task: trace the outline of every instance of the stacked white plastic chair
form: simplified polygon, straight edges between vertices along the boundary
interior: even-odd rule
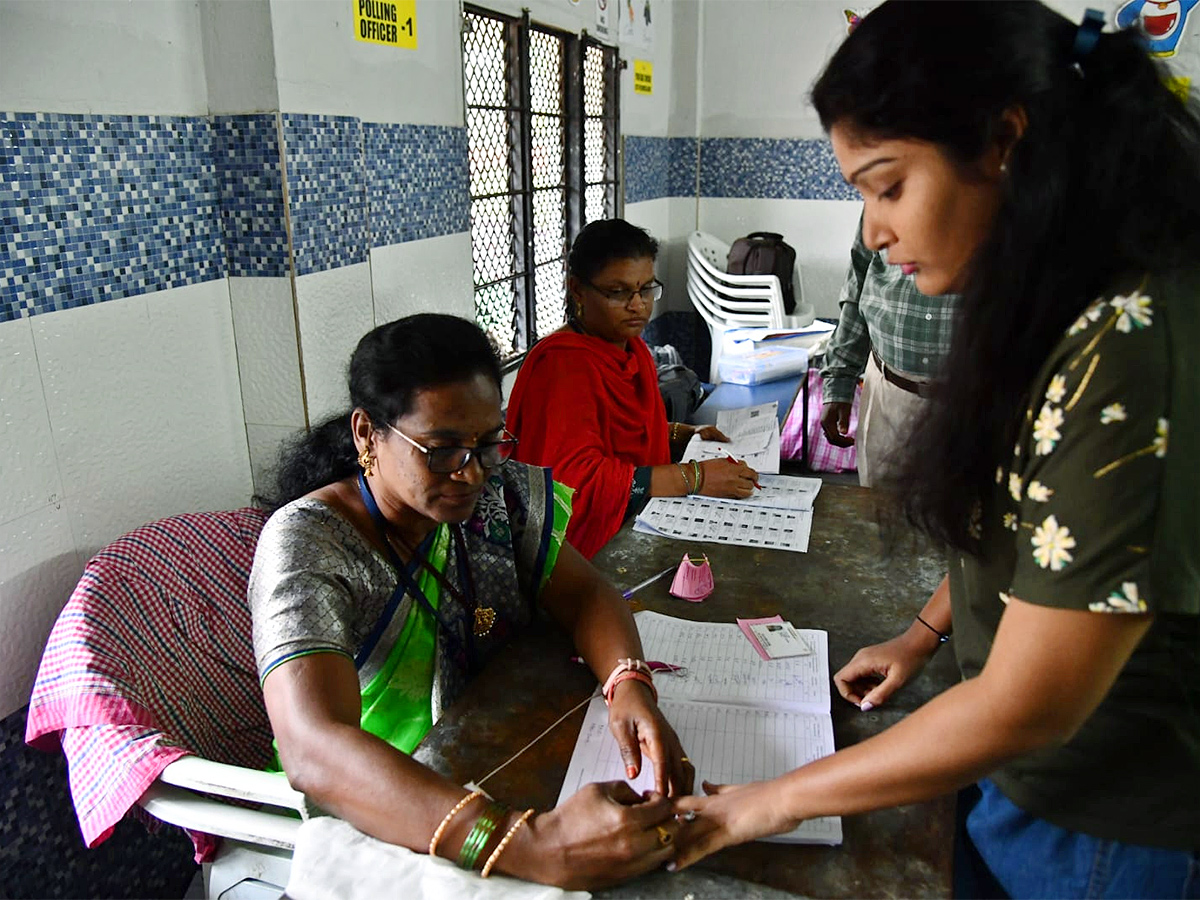
[[[688,241],[688,294],[692,303],[708,325],[712,338],[712,352],[710,364],[710,381],[719,381],[718,369],[725,331],[736,328],[800,329],[810,325],[815,318],[812,306],[803,301],[799,263],[794,267],[793,280],[796,297],[795,314],[785,315],[782,288],[776,275],[741,275],[726,273],[725,268],[730,246],[709,233],[697,231],[691,234]]]

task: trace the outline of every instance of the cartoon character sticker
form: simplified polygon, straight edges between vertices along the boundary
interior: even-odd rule
[[[1200,0],[1128,0],[1117,10],[1116,23],[1119,28],[1138,27],[1147,38],[1150,53],[1163,58],[1175,55],[1180,40],[1184,34],[1187,20],[1192,10]]]

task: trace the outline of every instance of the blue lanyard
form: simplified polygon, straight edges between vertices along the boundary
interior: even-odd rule
[[[439,613],[433,606],[395,550],[387,536],[386,521],[361,472],[358,476],[358,485],[361,497],[375,525],[379,538],[400,578],[400,582],[388,607],[393,607],[405,592],[410,593],[433,618],[453,644],[466,665],[468,671],[474,671],[475,659],[473,632],[469,620],[466,627],[467,641],[465,646],[456,630]],[[414,558],[419,565],[423,565],[447,591],[463,606],[468,620],[473,614],[475,593],[472,574],[468,565],[465,544],[458,526],[452,526],[455,543],[456,566],[467,596],[462,596],[418,551],[414,551]]]

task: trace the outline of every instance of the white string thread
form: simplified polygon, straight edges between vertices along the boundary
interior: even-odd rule
[[[567,712],[502,764],[477,781],[470,783],[477,787],[481,785],[515,760],[548,734],[556,727],[573,714],[592,700],[596,694],[593,693]]]

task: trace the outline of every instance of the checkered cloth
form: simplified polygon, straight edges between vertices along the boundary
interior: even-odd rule
[[[49,752],[61,747],[68,760],[72,796],[87,847],[102,842],[169,763],[189,753],[233,765],[262,768],[272,759],[272,737],[257,676],[246,591],[254,550],[267,514],[257,509],[180,515],[143,526],[110,544],[91,559],[50,635],[29,704],[26,743]],[[197,832],[192,835],[198,862],[210,860],[219,840]]]
[[[912,277],[904,275],[899,266],[889,266],[882,254],[870,251],[863,242],[861,220],[851,252],[851,261],[839,299],[840,320],[827,345],[823,372],[826,397],[831,401],[848,402],[874,348],[886,365],[898,373],[928,380],[937,376],[950,347],[958,295],[925,295],[918,290]]]
[[[807,372],[807,443],[804,434],[804,405],[794,403],[781,433],[781,458],[804,460],[812,471],[837,473],[856,470],[856,446],[841,448],[830,444],[825,437],[820,423],[823,401],[823,386],[820,370],[813,368]],[[853,436],[857,434],[861,389],[859,385],[854,391],[849,433]]]

